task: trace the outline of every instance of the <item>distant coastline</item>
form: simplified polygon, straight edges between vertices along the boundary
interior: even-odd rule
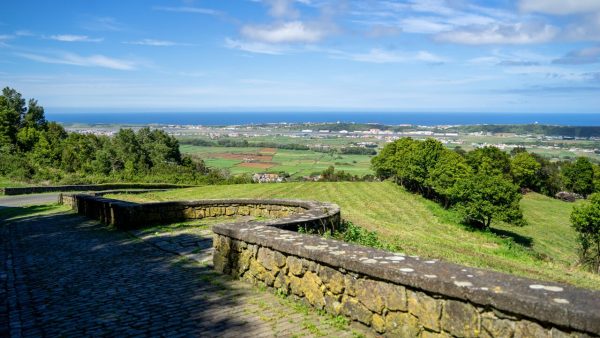
[[[47,113],[48,118],[62,123],[105,124],[166,124],[189,125],[204,125],[208,126],[277,123],[332,122],[376,123],[390,125],[408,124],[429,126],[436,125],[510,124],[540,124],[570,126],[600,126],[600,114],[586,113],[570,113],[566,114],[552,113],[343,113],[337,112],[311,113],[275,113],[271,112],[263,113],[250,112],[246,113],[155,113],[95,113]]]

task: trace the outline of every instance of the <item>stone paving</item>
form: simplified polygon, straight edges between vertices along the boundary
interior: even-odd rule
[[[65,212],[57,212],[44,216],[33,216],[10,222],[0,221],[0,337],[63,337],[80,336],[141,337],[145,336],[188,337],[192,336],[215,337],[333,336],[338,337],[368,336],[369,332],[362,327],[340,324],[339,319],[320,314],[297,302],[277,296],[273,293],[214,273],[210,265],[212,245],[209,230],[203,227],[193,231],[187,228],[170,231],[167,239],[162,233],[141,232],[133,234],[109,229],[99,223]]]

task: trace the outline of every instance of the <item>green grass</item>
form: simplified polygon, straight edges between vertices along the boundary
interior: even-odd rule
[[[126,196],[122,198],[141,200],[187,200],[191,199],[244,197],[249,198],[299,198],[334,202],[341,206],[342,217],[368,230],[377,232],[381,240],[408,254],[440,259],[475,267],[486,268],[532,278],[562,282],[600,290],[600,276],[588,273],[576,267],[576,249],[575,232],[571,229],[568,218],[573,204],[530,193],[523,198],[522,206],[528,225],[520,228],[500,223],[493,223],[491,232],[475,231],[460,224],[460,220],[456,213],[444,209],[435,203],[408,192],[390,182],[309,182],[302,183],[210,186],[155,193],[148,196],[144,195]]]
[[[11,187],[26,187],[30,185],[25,183],[13,181],[9,179],[4,177],[0,177],[0,188]]]
[[[259,153],[261,148],[211,147],[207,147],[186,145],[182,145],[180,149],[182,153],[195,155],[203,159],[209,167],[221,169],[228,169],[233,174],[253,173],[262,172],[278,172],[283,171],[288,173],[294,177],[306,176],[316,172],[321,172],[332,165],[338,170],[343,170],[355,175],[361,176],[373,173],[370,167],[370,161],[371,157],[366,155],[348,155],[338,154],[331,156],[330,154],[317,152],[310,150],[296,150],[278,149],[272,160],[276,165],[268,169],[252,168],[238,166],[243,160],[231,159],[213,158],[214,154],[220,153],[243,154],[255,154]]]

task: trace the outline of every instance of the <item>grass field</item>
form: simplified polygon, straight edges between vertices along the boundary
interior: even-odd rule
[[[492,224],[493,232],[474,231],[460,224],[455,212],[445,210],[433,202],[405,191],[400,187],[388,182],[334,182],[300,183],[210,186],[173,191],[121,197],[140,201],[246,197],[265,198],[300,198],[335,202],[341,206],[343,217],[367,229],[377,231],[381,240],[396,247],[398,251],[430,258],[435,258],[476,267],[486,268],[532,278],[567,283],[587,288],[600,289],[600,276],[585,272],[576,267],[576,236],[569,223],[569,214],[574,205],[535,194],[527,194],[521,204],[529,226],[515,227],[500,223]]]
[[[253,167],[245,166],[243,158],[232,159],[233,155],[245,155],[249,158],[264,156],[266,150],[261,148],[211,147],[206,147],[186,145],[182,145],[180,149],[182,153],[198,156],[210,167],[229,170],[233,174],[265,172],[287,172],[293,177],[299,177],[321,172],[332,164],[336,169],[346,171],[354,175],[372,174],[370,167],[370,156],[364,155],[346,155],[338,154],[332,155],[313,151],[278,149],[267,151],[273,159],[256,161],[259,163],[265,163],[269,164],[268,168],[262,167]]]

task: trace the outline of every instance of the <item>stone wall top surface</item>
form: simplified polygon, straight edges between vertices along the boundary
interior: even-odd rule
[[[270,222],[238,224],[223,224],[212,226],[215,233],[246,242],[263,246],[285,253],[368,276],[373,278],[411,287],[432,293],[468,301],[485,307],[489,307],[560,326],[600,335],[600,292],[549,282],[544,282],[486,270],[468,267],[432,259],[428,259],[383,251],[311,235],[302,234],[273,227]]]
[[[171,189],[192,187],[188,185],[162,184],[144,184],[116,183],[114,184],[105,184],[83,185],[72,185],[50,186],[15,187],[0,188],[0,195],[15,195],[30,194],[52,192],[62,192],[85,191],[98,191],[122,189]]]

